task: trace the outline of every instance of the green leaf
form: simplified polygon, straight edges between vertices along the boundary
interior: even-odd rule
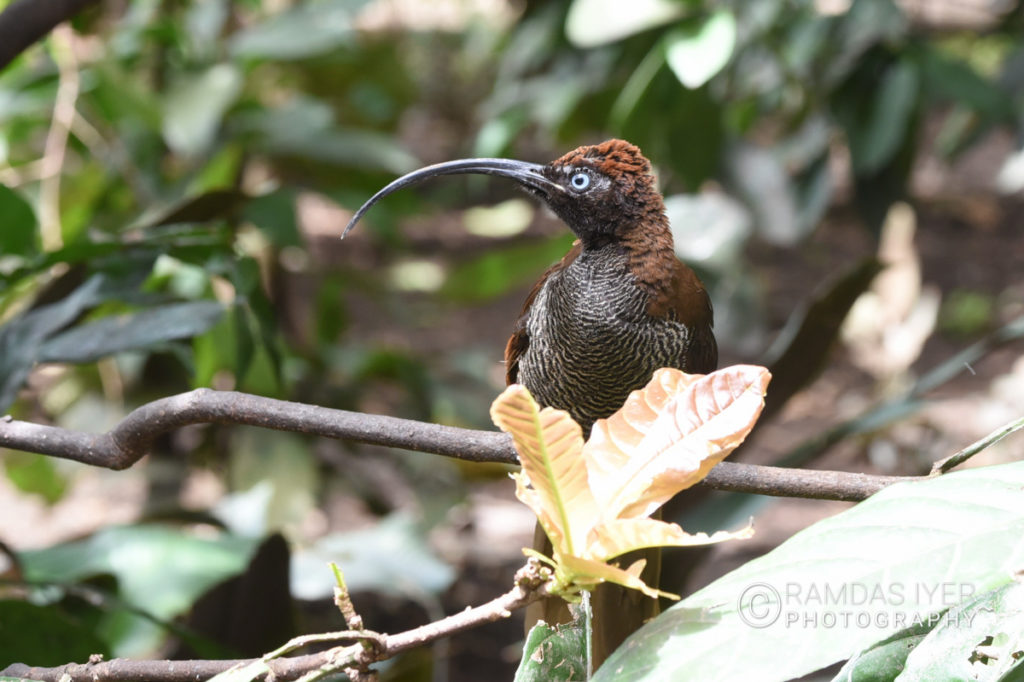
[[[352,42],[354,34],[352,20],[368,0],[321,0],[298,4],[236,34],[230,42],[231,54],[236,57],[281,60],[303,59],[327,53]]]
[[[212,66],[201,73],[185,76],[172,83],[165,97],[162,132],[165,140],[172,151],[187,157],[195,157],[206,151],[213,143],[225,112],[240,94],[243,83],[242,75],[236,66],[224,63]]]
[[[629,2],[618,0],[573,0],[566,18],[566,35],[571,43],[579,48],[589,48],[614,42],[635,34],[667,23],[682,16],[685,8],[683,3],[670,0],[633,0]]]
[[[744,198],[754,215],[759,234],[773,244],[792,246],[808,233],[798,218],[797,196],[788,169],[779,151],[743,142],[731,144],[725,156],[731,186]]]
[[[8,478],[17,488],[23,492],[40,495],[48,504],[52,504],[60,500],[66,490],[67,480],[57,471],[52,458],[36,454],[19,452],[10,452],[5,454],[3,465]]]
[[[103,165],[94,159],[72,174],[65,174],[61,180],[61,235],[64,243],[69,244],[78,241],[83,235],[99,209],[108,198],[107,193],[110,187],[110,180]]]
[[[0,183],[0,257],[9,255],[28,256],[37,252],[38,248],[35,215],[29,203],[16,192]]]
[[[95,276],[79,287],[69,296],[57,303],[42,306],[12,319],[0,327],[0,412],[4,412],[14,399],[24,380],[37,360],[40,346],[46,339],[69,324],[97,301],[105,279],[100,276]]]
[[[448,589],[456,577],[451,567],[436,557],[425,542],[425,536],[406,515],[393,514],[376,525],[364,530],[330,534],[319,539],[308,548],[297,550],[293,556],[292,571],[292,594],[299,599],[330,599],[336,582],[328,564],[334,561],[342,570],[349,589],[354,592],[372,591],[421,599],[426,595],[436,595]]]
[[[520,663],[513,682],[565,682],[586,680],[586,640],[584,628],[580,622],[551,626],[540,620],[528,633]]]
[[[561,258],[569,248],[573,239],[571,235],[564,235],[537,243],[510,247],[497,251],[491,251],[470,261],[460,264],[452,270],[441,289],[441,294],[458,301],[485,301],[527,284],[534,280],[553,262]]]
[[[237,447],[233,448],[230,459],[231,485],[233,490],[250,491],[258,485],[266,486],[269,494],[261,514],[254,513],[247,505],[252,502],[241,503],[241,515],[232,512],[230,503],[219,503],[217,514],[235,533],[260,537],[274,531],[299,525],[316,506],[316,494],[320,484],[317,463],[306,439],[294,434],[246,429],[235,435]]]
[[[223,315],[225,308],[219,303],[210,300],[157,306],[129,314],[108,316],[74,328],[51,338],[38,349],[38,360],[43,361],[79,363],[91,362],[118,352],[145,349],[160,345],[168,341],[195,336],[210,328]]]
[[[853,656],[833,679],[833,682],[889,682],[895,679],[904,668],[907,657],[934,627],[934,623],[924,622],[908,628],[864,649]]]
[[[120,595],[130,604],[158,618],[167,619],[184,613],[198,597],[215,584],[244,570],[259,540],[225,535],[215,538],[202,538],[181,530],[157,525],[108,527],[85,539],[40,550],[27,551],[20,554],[27,581],[72,583],[98,575],[111,574],[117,578]]]
[[[58,666],[73,661],[84,662],[93,654],[109,655],[109,648],[96,634],[92,623],[58,604],[42,606],[22,601],[2,600],[0,604],[0,667],[14,661],[20,661],[32,666]]]
[[[684,86],[691,89],[699,88],[721,71],[731,58],[736,45],[737,30],[735,17],[729,10],[721,10],[706,17],[703,22],[688,29],[677,29],[667,36],[666,60],[675,75]]]
[[[202,194],[187,196],[172,202],[154,204],[148,207],[131,224],[131,228],[157,227],[185,223],[198,223],[229,217],[247,200],[245,194],[235,189],[215,189]]]
[[[393,137],[365,130],[339,128],[335,125],[333,111],[329,105],[312,97],[294,97],[287,105],[271,110],[265,109],[236,116],[235,122],[241,132],[255,134],[256,143],[268,153],[289,156],[370,170],[380,170],[397,174],[403,174],[419,166],[418,160],[397,143]]]
[[[219,38],[229,17],[231,3],[227,0],[205,0],[201,2],[190,3],[186,6],[182,31],[192,50],[204,61],[217,53],[221,46]]]
[[[860,91],[857,96],[865,98],[861,115],[852,112],[844,117],[855,173],[862,175],[878,172],[892,160],[903,144],[905,138],[910,132],[913,115],[919,101],[919,75],[917,65],[908,59],[903,59],[889,66],[868,91]]]
[[[663,41],[650,49],[638,65],[634,68],[627,81],[622,87],[609,112],[609,127],[613,130],[621,130],[636,111],[643,97],[651,86],[665,62],[665,51]]]
[[[1015,582],[979,595],[966,603],[949,610],[937,625],[910,654],[906,661],[906,667],[898,678],[899,682],[924,682],[941,679],[997,680],[1016,668],[1019,673],[1024,663],[1024,584]]]
[[[753,231],[751,214],[739,201],[722,192],[706,192],[695,194],[678,194],[665,197],[666,214],[669,219],[674,241],[676,255],[685,262],[722,272],[730,268],[741,267],[743,248]]]
[[[959,472],[927,481],[893,485],[846,512],[811,526],[768,554],[750,562],[683,600],[633,635],[598,671],[594,682],[656,680],[754,679],[765,682],[800,677],[852,656],[861,649],[917,622],[926,621],[973,594],[1008,584],[1024,562],[1024,461],[1011,464]]]
[[[264,232],[273,244],[279,247],[292,246],[301,246],[302,242],[297,223],[296,215],[295,196],[292,190],[283,189],[253,198],[248,202],[243,210],[243,217],[254,224]]]
[[[998,120],[1012,121],[1014,109],[1012,96],[1001,84],[988,80],[976,71],[969,63],[956,59],[927,44],[922,47],[920,55],[923,88],[926,94],[941,102],[953,102],[962,104],[970,109]]]

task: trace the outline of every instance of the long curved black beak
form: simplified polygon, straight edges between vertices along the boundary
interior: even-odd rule
[[[552,193],[565,191],[560,185],[548,179],[543,173],[544,166],[510,159],[479,158],[450,161],[429,166],[409,173],[395,180],[380,190],[361,206],[349,222],[343,233],[343,239],[369,209],[382,198],[398,190],[436,176],[455,174],[481,174],[502,176],[514,179],[526,188],[546,198],[550,197]]]

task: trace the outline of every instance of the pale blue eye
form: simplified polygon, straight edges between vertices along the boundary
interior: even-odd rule
[[[571,177],[570,182],[572,188],[578,191],[583,191],[589,187],[591,180],[589,174],[582,172],[577,172]]]

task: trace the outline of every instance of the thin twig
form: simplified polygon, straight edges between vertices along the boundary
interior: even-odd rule
[[[430,453],[476,462],[519,464],[508,434],[445,426],[392,417],[351,412],[241,393],[198,389],[190,392],[159,399],[135,409],[108,433],[94,434],[0,417],[0,447],[44,454],[116,470],[127,468],[148,453],[157,436],[186,425],[210,423],[250,425]],[[858,501],[894,483],[915,478],[909,477],[878,476],[834,471],[815,471],[724,462],[715,467],[702,484],[715,489],[775,496]]]
[[[534,559],[516,573],[515,588],[492,601],[403,633],[384,635],[365,631],[333,633],[296,638],[277,651],[257,659],[235,660],[137,661],[118,659],[46,668],[14,664],[0,671],[0,676],[24,677],[45,682],[92,682],[96,680],[147,680],[151,682],[184,682],[188,680],[205,679],[228,670],[252,666],[252,670],[272,674],[276,680],[315,679],[350,668],[363,669],[370,664],[388,659],[404,651],[471,628],[510,617],[513,611],[520,609],[545,595],[550,572]],[[315,638],[334,640],[341,638],[354,638],[373,643],[368,647],[358,644],[340,647],[316,654],[286,658],[274,658],[273,654],[294,649],[291,645],[300,640],[308,643]]]
[[[330,567],[335,576],[336,582],[334,589],[334,603],[339,609],[348,627],[353,630],[363,630],[364,626],[362,618],[355,609],[345,581],[342,573],[338,566],[334,562],[330,562]]]
[[[956,453],[933,464],[929,476],[936,476],[947,472],[1012,433],[1024,427],[1024,416],[1006,424]]]

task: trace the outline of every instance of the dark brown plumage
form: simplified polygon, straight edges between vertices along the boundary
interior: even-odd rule
[[[544,201],[579,238],[563,259],[548,269],[529,293],[505,350],[507,382],[524,384],[539,403],[568,411],[588,435],[595,420],[609,416],[622,405],[630,392],[644,386],[658,367],[673,367],[692,373],[708,373],[717,368],[717,347],[712,330],[713,316],[709,297],[695,273],[676,258],[665,208],[649,163],[637,147],[619,139],[595,145],[580,147],[544,166],[505,159],[468,159],[434,165],[403,176],[377,193],[353,216],[346,233],[373,203],[394,190],[442,174],[479,173],[510,177]],[[594,660],[598,665],[629,634],[657,612],[657,602],[635,591],[603,584],[594,593]],[[567,620],[568,613],[561,599],[547,599],[527,609],[527,626],[541,618],[550,623]],[[661,554],[654,549],[621,558],[623,566],[642,556],[648,560],[642,579],[657,586]],[[550,545],[539,527],[534,547],[550,554]]]
[[[662,198],[656,187],[649,163],[635,146],[620,140],[611,140],[599,145],[580,147],[544,167],[545,176],[567,188],[565,192],[547,194],[546,201],[580,239],[566,256],[543,275],[527,298],[505,352],[507,383],[523,383],[540,403],[569,411],[587,434],[596,419],[607,417],[621,406],[630,392],[645,385],[656,368],[671,366],[696,374],[713,371],[717,364],[717,348],[712,330],[712,310],[708,295],[694,272],[675,257],[672,238]],[[573,184],[580,174],[587,174],[586,187],[578,191]]]

